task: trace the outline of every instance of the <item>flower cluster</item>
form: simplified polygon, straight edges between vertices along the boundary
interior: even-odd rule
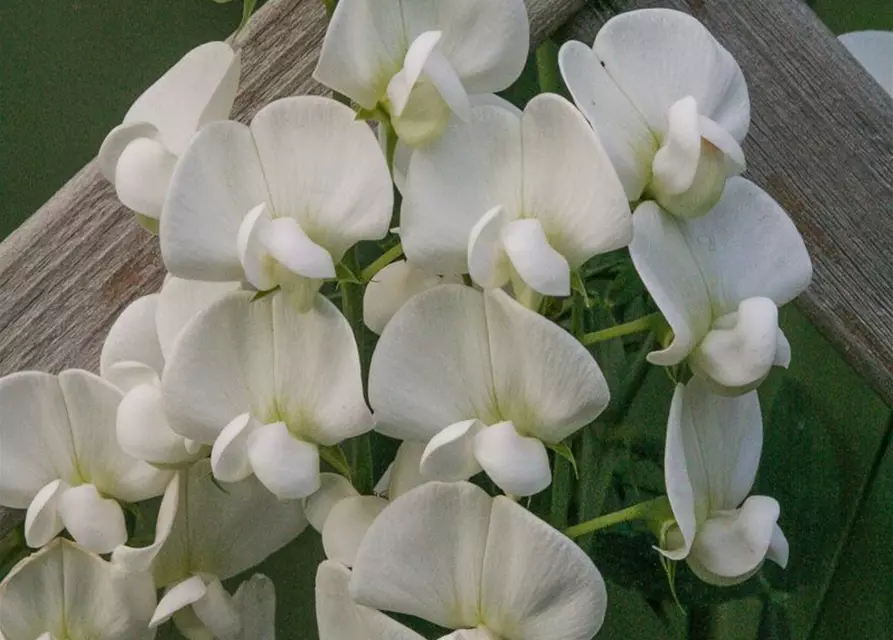
[[[686,561],[698,578],[718,586],[742,582],[768,559],[785,566],[788,552],[775,499],[750,494],[761,455],[762,425],[756,387],[791,355],[777,312],[809,284],[812,265],[799,234],[778,203],[741,176],[750,111],[745,79],[732,56],[693,17],[658,8],[622,14],[605,24],[592,47],[569,41],[559,51],[560,70],[573,101],[543,92],[520,109],[495,95],[519,78],[529,51],[529,22],[523,0],[342,0],[333,12],[315,75],[339,97],[298,96],[274,101],[245,123],[228,120],[238,85],[240,52],[220,41],[195,48],[142,95],[103,143],[98,162],[120,198],[158,238],[168,275],[160,291],[133,301],[115,321],[102,350],[100,371],[19,372],[0,379],[0,505],[27,510],[23,537],[33,550],[0,583],[0,635],[8,640],[61,638],[148,639],[169,619],[187,639],[269,640],[275,637],[273,582],[258,574],[230,594],[222,582],[252,568],[310,527],[320,532],[327,557],[316,574],[316,609],[321,640],[421,639],[411,617],[444,628],[443,640],[587,640],[599,632],[607,606],[606,584],[591,558],[571,538],[596,526],[549,523],[530,504],[552,483],[557,460],[577,462],[575,437],[610,406],[609,385],[590,349],[603,332],[584,333],[595,277],[618,260],[634,268],[658,311],[611,334],[649,329],[660,346],[646,356],[676,383],[667,423],[664,465],[666,495],[638,512],[658,535],[656,562]],[[153,513],[155,528],[138,532],[129,513]],[[395,456],[376,486],[371,481],[385,451]]]

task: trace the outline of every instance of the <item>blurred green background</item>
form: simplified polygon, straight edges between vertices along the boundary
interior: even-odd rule
[[[760,483],[782,492],[782,523],[792,540],[792,575],[807,577],[793,584],[782,601],[763,611],[760,599],[752,598],[713,607],[710,638],[749,640],[757,637],[762,610],[765,618],[761,638],[828,640],[889,640],[893,635],[893,454],[886,445],[891,413],[795,309],[783,313],[783,324],[795,351],[791,371],[775,373],[761,391],[767,416],[766,452]],[[0,0],[0,238],[4,238],[94,156],[106,132],[118,123],[133,99],[185,52],[201,42],[226,37],[240,20],[240,3],[217,4],[209,0],[40,0]],[[280,630],[287,637],[303,637],[312,619],[312,580],[320,550],[312,536],[306,536],[261,569],[277,579],[281,602],[306,602],[308,607],[280,609]],[[612,605],[601,638],[685,638],[678,614],[668,614],[681,626],[675,635],[635,593],[612,586]],[[815,0],[812,5],[834,33],[865,29],[893,29],[893,3],[889,0]],[[663,375],[650,378],[637,407],[642,421],[661,425],[670,393]]]

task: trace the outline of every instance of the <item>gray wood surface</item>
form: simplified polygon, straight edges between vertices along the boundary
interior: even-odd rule
[[[786,208],[803,235],[815,266],[813,283],[796,303],[886,402],[893,405],[893,101],[845,50],[804,2],[793,0],[614,0],[590,4],[562,28],[561,36],[591,44],[599,27],[618,10],[663,6],[690,12],[703,22],[737,59],[748,81],[752,106],[752,126],[744,147],[749,165],[745,175],[762,186]]]
[[[55,372],[74,367],[97,371],[99,354],[106,332],[122,309],[135,298],[159,289],[164,273],[156,239],[139,228],[132,214],[117,201],[113,188],[102,177],[95,162],[91,162],[0,245],[0,377],[19,370],[34,369]],[[246,122],[269,101],[292,95],[326,92],[311,76],[325,32],[326,18],[321,0],[270,0],[253,18],[241,36],[243,71],[241,89],[234,108],[234,118]],[[538,43],[584,5],[583,0],[527,0],[534,43]],[[0,535],[19,522],[0,507]]]

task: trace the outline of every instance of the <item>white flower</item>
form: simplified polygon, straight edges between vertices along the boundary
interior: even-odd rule
[[[107,553],[127,540],[124,513],[118,501],[132,503],[160,495],[171,476],[170,472],[159,470],[129,456],[120,447],[116,439],[115,420],[122,393],[115,386],[86,371],[68,369],[57,376],[39,372],[18,372],[0,380],[0,505],[26,510],[25,534],[28,545],[35,548],[45,545],[65,528],[81,546],[100,553]]]
[[[808,286],[812,272],[811,262],[801,237],[791,220],[772,198],[753,183],[738,177],[729,180],[721,200],[709,214],[694,220],[681,220],[663,212],[653,201],[639,205],[633,217],[635,232],[630,252],[637,271],[674,332],[671,344],[647,356],[650,363],[668,367],[687,359],[694,373],[710,381],[715,392],[729,394],[745,392],[759,385],[773,365],[788,366],[791,350],[778,324],[778,307],[792,300]]]
[[[184,280],[168,276],[160,293],[142,297],[130,304],[115,321],[108,334],[100,358],[101,376],[120,388],[125,394],[118,408],[116,424],[119,445],[129,455],[158,466],[178,465],[190,462],[209,453],[170,429],[164,409],[160,381],[166,354],[170,353],[177,335],[191,318],[218,298],[237,287],[237,283],[209,283]]]
[[[357,553],[349,591],[359,605],[415,616],[446,628],[465,630],[444,638],[461,638],[513,640],[536,639],[563,640],[590,640],[602,625],[607,597],[603,580],[587,555],[572,541],[506,497],[492,498],[472,484],[431,482],[409,492],[389,505],[371,526]]]
[[[559,59],[562,75],[576,103],[599,134],[623,184],[629,200],[653,199],[673,214],[688,218],[705,214],[719,200],[727,177],[741,173],[746,165],[741,147],[749,126],[750,104],[744,76],[731,54],[720,45],[700,22],[685,13],[664,9],[647,9],[625,13],[610,19],[598,33],[592,49],[578,42],[567,42],[561,49]]]
[[[382,239],[386,234],[392,211],[393,192],[388,169],[373,132],[366,123],[357,121],[353,110],[332,100],[315,96],[301,96],[273,102],[255,115],[250,127],[234,122],[218,122],[203,128],[183,155],[172,178],[169,196],[164,209],[160,239],[164,263],[172,274],[181,278],[209,281],[246,281],[262,292],[279,286],[304,311],[313,305],[314,295],[324,279],[335,277],[335,266],[357,241]]]
[[[106,179],[115,186],[118,197],[122,203],[144,217],[141,221],[155,231],[177,159],[185,150],[194,134],[208,122],[228,119],[237,90],[240,72],[240,55],[224,42],[210,42],[193,49],[140,96],[125,115],[123,123],[111,131],[102,144],[98,157],[99,167]]]
[[[405,304],[386,327],[378,343],[370,368],[369,392],[378,431],[394,438],[428,443],[422,462],[422,473],[432,479],[451,480],[465,479],[484,469],[502,490],[517,495],[531,495],[545,488],[552,480],[545,444],[558,443],[594,419],[608,403],[609,391],[598,365],[586,349],[559,326],[525,308],[498,289],[483,293],[458,285],[443,285],[417,295]]]
[[[623,189],[595,133],[571,104],[557,95],[543,94],[530,101],[520,118],[513,111],[491,104],[473,107],[470,124],[452,123],[437,142],[412,154],[404,192],[400,232],[407,259],[430,273],[468,273],[484,288],[498,288],[512,280],[517,298],[525,291],[562,297],[570,294],[570,271],[598,254],[628,245],[632,235],[631,216]]]
[[[403,304],[416,294],[444,283],[461,283],[461,278],[457,276],[441,276],[428,273],[405,260],[398,260],[384,267],[368,284],[364,293],[363,304],[364,323],[373,332],[380,334],[386,325]]]
[[[526,9],[522,0],[454,0],[436,3],[416,0],[352,0],[339,3],[330,22],[314,78],[350,98],[368,111],[379,107],[387,111],[398,136],[407,144],[422,145],[437,137],[453,114],[468,120],[471,94],[493,93],[506,88],[517,79],[525,65],[529,47],[529,27]]]
[[[847,49],[884,89],[889,94],[893,97],[893,32],[868,30],[852,32],[840,35],[839,40]]]
[[[159,510],[154,544],[141,548],[119,547],[113,555],[113,563],[134,571],[152,570],[157,587],[166,589],[151,619],[151,626],[155,627],[172,618],[184,634],[193,639],[217,637],[223,640],[255,640],[256,636],[240,635],[248,623],[260,625],[268,614],[272,595],[244,593],[233,598],[224,589],[221,582],[255,566],[300,534],[307,525],[300,503],[279,501],[254,478],[227,485],[225,491],[214,484],[208,460],[201,460],[177,476],[169,485]],[[267,592],[272,590],[260,584],[249,587]]]
[[[665,474],[668,496],[677,523],[667,532],[667,549],[661,553],[674,560],[685,559],[695,574],[705,581],[716,585],[730,585],[744,581],[756,572],[767,557],[784,568],[788,559],[788,544],[777,523],[780,507],[774,499],[763,496],[748,496],[756,475],[762,447],[762,422],[758,397],[755,391],[734,398],[714,395],[702,381],[694,378],[689,384],[677,386],[670,412],[665,453]]]
[[[319,488],[320,447],[332,446],[368,431],[374,426],[363,396],[359,356],[351,327],[335,306],[319,294],[308,312],[299,314],[282,296],[270,296],[254,301],[251,292],[234,292],[215,302],[188,324],[174,346],[162,379],[165,406],[172,430],[193,441],[213,446],[211,459],[215,477],[224,482],[237,482],[252,473],[278,497],[293,499],[308,496]]]
[[[17,564],[0,584],[0,636],[8,640],[40,640],[78,638],[101,640],[150,640],[155,637],[155,631],[147,626],[156,602],[154,585],[150,574],[129,572],[113,565],[67,540],[57,539],[50,544]]]

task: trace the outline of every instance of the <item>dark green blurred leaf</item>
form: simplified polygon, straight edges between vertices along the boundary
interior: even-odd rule
[[[757,635],[757,640],[793,640],[790,623],[787,612],[783,603],[777,601],[768,597],[763,599],[763,607]]]

